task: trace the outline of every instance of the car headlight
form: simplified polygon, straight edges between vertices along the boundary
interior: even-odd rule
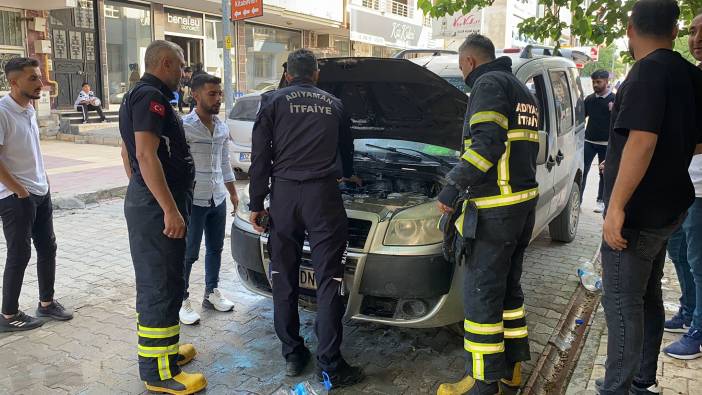
[[[400,212],[391,219],[383,244],[390,246],[417,246],[434,244],[442,242],[443,238],[443,233],[438,229],[438,225],[441,215],[435,202],[430,202],[407,209]]]
[[[249,192],[249,186],[247,183],[246,186],[238,190],[239,202],[236,212],[237,217],[246,222],[249,222],[250,214],[249,206],[250,201]]]

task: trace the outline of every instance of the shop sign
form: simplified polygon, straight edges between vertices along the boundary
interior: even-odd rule
[[[384,46],[393,46],[407,48],[415,47],[418,45],[422,29],[421,25],[401,21],[358,9],[352,8],[350,15],[351,29],[350,36],[351,40]]]
[[[262,16],[263,14],[263,0],[232,0],[232,20],[242,20],[255,17]]]
[[[165,31],[169,33],[196,35],[200,36],[204,35],[203,26],[203,18],[202,14],[186,12],[186,11],[167,9],[166,12],[166,16]]]
[[[470,34],[477,33],[481,33],[482,23],[482,11],[478,10],[475,10],[467,14],[460,12],[440,18],[432,23],[432,37],[436,39],[439,38],[452,38],[457,36],[464,37]]]

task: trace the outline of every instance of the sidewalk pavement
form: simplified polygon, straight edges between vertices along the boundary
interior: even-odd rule
[[[93,203],[100,199],[122,195],[128,181],[125,175],[120,154],[120,148],[100,145],[78,144],[52,140],[43,140],[41,144],[45,165],[49,178],[54,205],[60,208],[83,208],[86,203]]]

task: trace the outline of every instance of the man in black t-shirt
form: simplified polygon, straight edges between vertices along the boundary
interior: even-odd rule
[[[694,191],[688,172],[691,159],[702,140],[702,126],[699,120],[702,105],[695,91],[702,89],[698,82],[701,71],[672,51],[680,11],[676,2],[671,0],[640,0],[634,4],[627,30],[630,50],[637,61],[618,92],[612,113],[612,122],[605,171],[605,199],[606,207],[601,254],[603,266],[603,305],[608,328],[608,350],[605,380],[599,382],[600,394],[657,393],[656,373],[665,317],[662,300],[661,282],[668,238],[679,225],[694,198]]]
[[[190,374],[181,371],[179,367],[191,361],[196,352],[191,344],[179,345],[179,314],[185,288],[184,276],[185,234],[193,197],[194,165],[186,139],[181,119],[169,104],[182,76],[184,64],[182,49],[175,44],[160,39],[150,44],[145,53],[146,73],[124,97],[119,114],[120,133],[123,140],[122,153],[125,170],[130,180],[124,206],[129,236],[130,250],[135,270],[139,368],[140,377],[146,384],[147,390],[175,394],[192,394],[206,387],[206,381],[202,373]]]
[[[591,76],[594,93],[588,96],[585,100],[585,114],[588,120],[585,138],[584,154],[585,156],[582,195],[584,195],[588,174],[595,156],[597,156],[600,164],[605,161],[609,136],[610,117],[615,97],[609,88],[609,73],[605,70],[596,70]],[[594,212],[602,212],[604,208],[603,196],[604,182],[601,170],[600,172],[597,198],[597,205]]]

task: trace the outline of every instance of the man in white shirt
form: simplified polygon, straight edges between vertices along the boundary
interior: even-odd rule
[[[80,92],[75,102],[76,109],[82,112],[83,118],[83,124],[88,123],[88,111],[96,111],[100,117],[102,122],[106,122],[106,118],[104,115],[100,106],[100,100],[95,95],[93,91],[91,91],[91,87],[88,83],[84,83]]]
[[[5,74],[11,86],[11,93],[0,100],[0,214],[7,246],[7,254],[2,287],[2,310],[0,316],[0,332],[22,331],[36,328],[43,325],[43,321],[25,314],[19,308],[19,298],[25,271],[31,256],[31,244],[33,240],[37,253],[37,269],[40,301],[36,311],[37,316],[69,321],[73,315],[54,299],[54,290],[56,258],[56,245],[52,219],[52,204],[39,141],[39,130],[36,120],[36,113],[30,101],[39,99],[42,86],[41,74],[37,60],[28,58],[12,58],[4,67]]]
[[[226,201],[227,195],[232,203],[232,212],[236,211],[238,199],[234,183],[235,177],[230,163],[228,150],[229,132],[227,125],[216,116],[220,110],[222,99],[221,79],[208,74],[202,74],[193,78],[191,87],[193,97],[197,103],[194,111],[183,117],[183,123],[187,140],[194,160],[196,172],[193,205],[186,237],[185,280],[185,288],[184,301],[179,314],[180,321],[185,324],[194,324],[200,320],[200,316],[193,310],[188,291],[189,279],[193,263],[198,260],[203,231],[205,235],[206,252],[205,257],[205,294],[202,307],[219,311],[231,311],[235,305],[220,293],[218,285],[226,222]]]

